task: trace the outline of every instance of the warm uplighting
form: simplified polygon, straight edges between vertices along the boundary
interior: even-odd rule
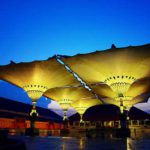
[[[91,99],[93,98],[89,99],[90,98],[86,99],[81,99],[73,103],[72,102],[72,106],[80,115],[80,122],[84,122],[83,121],[82,117],[86,110],[91,107],[95,105],[101,104],[100,100],[96,99]]]
[[[70,67],[72,71],[73,71],[89,85],[93,92],[97,94],[104,103],[113,104],[120,106],[120,101],[123,101],[123,107],[129,109],[135,104],[141,101],[144,101],[144,98],[140,100],[136,100],[132,101],[132,99],[145,92],[149,87],[149,83],[144,81],[145,85],[141,82],[138,81],[144,78],[149,78],[150,67],[149,69],[150,60],[149,45],[142,45],[144,46],[117,48],[112,47],[111,49],[102,51],[97,51],[90,53],[82,55],[76,55],[69,57],[61,57],[61,60]]]
[[[81,120],[82,118],[82,116],[85,112],[87,108],[88,110],[88,107],[80,106],[76,106],[78,107],[74,107],[76,111],[80,114]]]
[[[63,120],[66,120],[67,118],[67,114],[66,116],[67,111],[71,106],[71,104],[73,100],[69,99],[63,99],[58,102],[63,110],[64,114]]]
[[[64,119],[66,118],[66,114],[65,116],[67,110],[72,106],[74,106],[74,104],[78,104],[78,100],[81,99],[83,100],[83,104],[81,105],[86,105],[89,103],[87,102],[92,96],[93,98],[93,94],[83,87],[63,87],[61,88],[56,88],[50,89],[44,93],[44,97],[45,96],[54,100],[58,102],[63,110],[64,112]],[[98,102],[100,103],[99,99]]]
[[[120,111],[122,114],[124,110],[128,110],[129,112],[129,109],[133,106],[131,104],[131,100],[134,98],[130,96],[123,96],[121,97],[116,97],[115,100],[119,102]],[[117,103],[116,104],[117,106]]]
[[[71,107],[71,103],[74,101],[70,99],[63,99],[59,101],[59,103],[62,109],[65,110],[66,110]]]
[[[67,115],[67,110],[63,109],[64,114],[63,118],[64,122],[67,118],[68,120]]]
[[[118,97],[122,96],[123,97],[124,95],[128,90],[131,85],[131,84],[137,79],[131,76],[125,76],[121,75],[123,76],[114,76],[110,77],[105,80],[105,83],[110,86],[113,91],[118,95]]]
[[[75,107],[75,109],[80,115],[80,123],[84,122],[83,119],[83,115],[87,109],[86,107]]]
[[[115,100],[120,101],[120,100],[125,101],[130,101],[134,98],[131,96],[124,96],[122,97],[115,97]]]
[[[58,64],[57,60],[53,57],[47,60],[43,61],[36,61],[25,63],[15,63],[3,66],[0,69],[0,75],[3,80],[11,83],[19,87],[24,89],[27,93],[30,98],[31,98],[32,102],[37,102],[37,101],[43,94],[45,92],[49,89],[60,87],[68,86],[80,85],[79,81],[76,80],[72,74],[70,74],[59,62]]]
[[[30,113],[30,116],[33,116],[33,114],[37,114],[35,115],[38,116],[38,114],[36,110],[36,109],[33,108]]]
[[[32,101],[36,102],[42,95],[47,89],[48,91],[48,87],[42,85],[38,85],[34,84],[36,85],[27,85],[23,86],[23,89],[27,92],[28,96],[32,99]]]
[[[124,110],[124,106],[122,105],[120,105],[120,111],[123,115]]]

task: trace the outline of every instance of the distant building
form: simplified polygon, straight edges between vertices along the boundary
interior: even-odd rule
[[[30,127],[30,117],[29,113],[32,107],[31,105],[19,102],[18,102],[4,98],[0,98],[0,129],[9,129],[11,133],[12,132],[25,132],[25,129]],[[40,108],[42,107],[37,107],[37,111],[39,115],[38,119],[35,123],[35,128],[39,129],[40,130],[49,130],[52,132],[60,132],[59,130],[63,128],[62,119],[62,117],[56,114],[52,111],[48,109]]]

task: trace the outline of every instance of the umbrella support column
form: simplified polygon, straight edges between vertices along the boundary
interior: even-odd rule
[[[65,136],[69,134],[68,124],[69,122],[67,118],[67,114],[66,116],[67,111],[65,109],[64,113],[63,122],[64,128],[62,129],[60,134],[62,135],[60,136]]]
[[[27,132],[28,135],[33,136],[37,135],[38,133],[35,128],[35,121],[37,120],[38,114],[36,110],[36,103],[33,103],[33,107],[30,113],[30,127]]]
[[[84,124],[85,126],[83,119],[83,114],[80,114],[80,127],[85,127]]]
[[[127,120],[128,114],[128,112],[124,110],[123,102],[122,104],[121,102],[120,109],[120,128],[117,129],[116,136],[118,137],[127,138],[125,137],[130,137],[130,130],[128,126]]]

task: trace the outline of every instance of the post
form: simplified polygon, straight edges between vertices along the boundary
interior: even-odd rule
[[[33,107],[30,113],[30,126],[29,133],[27,133],[31,136],[35,136],[36,132],[35,131],[35,121],[37,120],[38,114],[36,110],[36,102],[33,102]]]
[[[120,127],[117,132],[116,136],[119,137],[130,137],[130,129],[128,128],[127,119],[128,115],[128,111],[125,110],[123,105],[123,101],[121,99],[120,102]]]
[[[68,121],[67,114],[67,110],[63,110],[64,112],[63,121],[64,125],[64,129],[67,129],[68,127]]]
[[[64,110],[64,112],[63,121],[67,120],[67,117],[66,112],[68,111]]]
[[[68,126],[68,119],[66,114],[67,112],[67,110],[62,110],[64,111],[63,122],[64,127],[61,131],[60,133],[63,137],[64,136],[68,135],[69,131]]]
[[[120,100],[120,124],[121,128],[127,128],[127,116],[128,114],[125,110],[123,104],[123,100]]]

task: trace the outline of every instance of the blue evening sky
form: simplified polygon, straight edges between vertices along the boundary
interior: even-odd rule
[[[131,45],[140,45],[150,43],[150,0],[0,0],[0,65],[8,64],[10,60],[17,62],[24,61],[43,60],[55,54],[73,55],[79,53],[85,53],[110,48],[112,43],[119,47],[123,47]],[[19,96],[22,91],[17,90],[15,86],[0,82],[0,96],[11,96],[12,99],[21,99],[21,101],[27,102],[28,98],[22,93],[20,97],[13,96],[4,90],[10,89],[14,90]],[[3,87],[5,84],[6,88]]]

